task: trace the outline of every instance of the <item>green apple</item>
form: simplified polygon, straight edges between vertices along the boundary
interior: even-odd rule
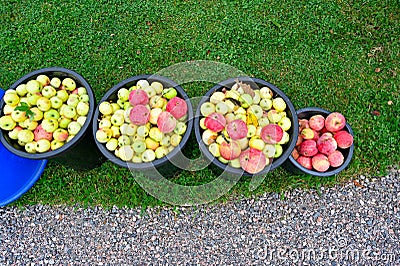
[[[142,154],[142,161],[145,162],[151,162],[155,160],[156,156],[154,151],[150,149],[146,149]]]
[[[87,95],[87,89],[84,87],[78,87],[77,91],[79,96],[86,95]]]
[[[0,128],[4,130],[10,131],[11,130],[16,126],[16,122],[14,121],[10,115],[8,115],[0,117]]]
[[[121,147],[125,145],[129,145],[131,144],[131,140],[130,140],[129,136],[125,135],[121,135],[123,136],[118,137],[117,141],[119,146]]]
[[[149,130],[149,134],[150,138],[151,138],[156,141],[159,142],[162,140],[163,136],[163,134],[158,127],[153,127]]]
[[[9,130],[8,135],[11,139],[16,140],[18,139],[18,134],[20,130],[21,132],[22,128],[23,127],[18,126],[14,127],[10,132]]]
[[[40,92],[43,86],[39,81],[35,80],[31,80],[26,83],[26,88],[27,92],[31,94],[35,94]]]
[[[270,122],[268,118],[269,117],[261,117],[258,121],[259,126],[263,127],[269,124]]]
[[[27,96],[27,100],[30,106],[34,106],[37,105],[37,100],[42,96],[39,94],[32,94],[28,93]]]
[[[164,135],[160,142],[160,145],[165,146],[169,146],[170,144],[170,136],[166,135]]]
[[[247,138],[250,138],[256,135],[256,129],[257,129],[255,125],[247,125],[248,132],[247,133]]]
[[[238,158],[231,160],[228,162],[229,166],[233,167],[234,168],[241,168],[240,159]]]
[[[165,146],[160,146],[156,148],[155,151],[156,158],[159,159],[167,155],[169,152],[168,148]]]
[[[152,87],[150,86],[148,86],[142,89],[147,93],[147,94],[149,98],[153,97],[153,96],[157,95],[157,94],[156,90]]]
[[[124,106],[121,107],[118,103],[111,103],[111,106],[113,110],[113,114],[114,113],[118,110],[122,110],[120,109]]]
[[[106,118],[102,118],[99,123],[99,128],[110,128],[112,126],[111,121],[110,119]]]
[[[47,75],[43,74],[41,74],[37,76],[36,79],[39,83],[40,82],[43,87],[49,85],[50,83],[50,79]]]
[[[263,112],[264,113],[262,108],[258,105],[251,105],[247,110],[248,113],[254,114],[257,118],[258,119],[259,119],[263,116]]]
[[[77,114],[76,109],[75,107],[71,106],[67,106],[69,105],[65,106],[65,108],[63,108],[63,115],[67,118],[73,119]]]
[[[134,155],[132,158],[132,162],[135,163],[142,163],[143,162],[141,156],[141,154],[137,155]]]
[[[68,78],[64,78],[62,82],[62,86],[68,91],[72,91],[76,89],[76,85],[75,81],[71,78],[67,77]]]
[[[62,89],[60,90],[58,90],[56,94],[56,96],[62,100],[62,102],[66,102],[67,101],[69,97],[69,93],[66,90]]]
[[[26,113],[24,111],[16,110],[15,110],[11,113],[11,117],[16,123],[21,122],[25,120],[26,118],[27,120]]]
[[[51,150],[55,150],[61,148],[64,144],[64,142],[55,140],[52,140],[50,144],[50,146]]]
[[[107,141],[106,146],[106,148],[110,151],[115,151],[118,146],[118,140],[114,138],[111,138],[111,139]]]
[[[63,102],[58,96],[54,96],[50,98],[51,106],[51,107],[55,109],[59,109],[62,106]]]
[[[18,141],[25,143],[28,143],[33,141],[34,139],[34,135],[32,131],[27,129],[23,129],[18,132],[18,137],[17,135]]]
[[[245,93],[243,94],[239,97],[239,101],[241,105],[241,107],[246,108],[250,107],[253,103],[253,99],[251,95]]]
[[[289,142],[290,138],[290,136],[288,132],[284,131],[283,134],[282,139],[277,143],[283,145]]]
[[[286,102],[282,99],[284,98],[278,97],[277,97],[272,100],[274,109],[278,111],[279,112],[284,111],[286,108]]]
[[[50,110],[51,106],[51,101],[47,98],[42,96],[38,98],[36,104],[39,109],[40,110],[44,112]]]
[[[274,158],[276,158],[280,157],[283,151],[283,149],[281,145],[279,144],[274,144],[275,148],[275,151]]]
[[[41,91],[42,96],[43,96],[50,99],[52,97],[56,95],[56,93],[57,93],[55,88],[49,85],[44,87],[43,88]]]
[[[218,143],[214,142],[215,143],[211,143],[208,147],[209,152],[215,157],[219,157],[220,155],[220,150],[219,152],[220,146]]]
[[[175,147],[178,146],[182,139],[182,136],[177,134],[173,134],[170,139],[170,144]]]
[[[47,118],[49,119],[43,119],[41,123],[43,129],[47,132],[51,133],[55,131],[58,127],[58,123],[57,119],[51,118]]]
[[[259,104],[261,100],[261,96],[259,90],[254,90],[255,96],[254,94],[253,100],[253,104],[259,105],[257,104]]]
[[[252,137],[249,141],[249,146],[252,148],[262,151],[264,149],[265,145],[265,143],[261,138],[257,137]]]
[[[26,152],[30,153],[34,154],[32,153],[36,153],[36,151],[37,143],[35,141],[31,141],[33,142],[26,143],[24,147]]]
[[[173,131],[175,134],[182,135],[186,132],[187,127],[186,123],[182,122],[178,122],[175,127]]]
[[[87,119],[87,117],[85,116],[79,116],[76,121],[83,127]]]
[[[142,140],[137,140],[135,141],[134,141],[132,145],[133,149],[137,154],[141,154],[142,153],[146,150],[146,145],[144,141]]]
[[[225,96],[226,98],[230,98],[235,100],[239,100],[240,94],[240,93],[234,90],[228,90],[227,92],[226,90]]]
[[[119,99],[123,102],[125,102],[129,100],[129,95],[130,93],[128,89],[124,88],[120,88],[117,93],[117,95],[118,99]]]
[[[117,126],[122,126],[120,125],[124,124],[125,120],[124,119],[124,115],[120,113],[114,113],[111,117],[111,124]]]
[[[77,135],[81,128],[81,125],[76,121],[71,121],[68,125],[67,130],[68,128],[68,133],[72,135]]]
[[[51,147],[51,144],[49,140],[45,139],[41,139],[36,142],[37,146],[36,144],[36,151],[40,153],[43,153],[49,151]]]
[[[71,119],[64,116],[63,116],[59,118],[58,123],[59,121],[59,126],[60,128],[67,129],[68,126],[71,121]]]
[[[50,85],[57,89],[59,88],[61,84],[61,80],[57,77],[53,77],[50,81]]]
[[[23,121],[18,123],[20,127],[30,130],[34,130],[38,126],[38,122],[36,121],[31,121],[30,119],[26,119]]]
[[[43,117],[46,119],[53,118],[58,120],[60,117],[60,115],[58,111],[54,109],[51,109],[49,110],[45,112],[44,111]]]
[[[22,97],[23,96],[25,96],[28,92],[26,88],[26,84],[21,84],[17,86],[15,90],[16,90],[17,94]]]
[[[78,115],[83,116],[84,116],[88,115],[89,109],[89,104],[85,102],[80,101],[77,105],[76,107],[76,111]],[[123,119],[123,116],[122,117]]]
[[[177,96],[177,92],[175,88],[165,88],[167,89],[163,89],[162,94],[162,96],[169,100]]]
[[[225,98],[225,93],[224,93],[220,91],[217,91],[213,93],[210,97],[210,102],[214,104],[215,105],[216,105],[220,102],[222,102]]]
[[[139,137],[143,137],[143,138],[147,136],[149,133],[149,128],[145,125],[140,125],[142,126],[138,126],[137,131],[138,132],[136,132]]]
[[[267,99],[263,98],[260,102],[259,105],[263,110],[267,111],[271,109],[272,107],[272,101],[271,99]]]
[[[200,128],[204,130],[208,129],[207,128],[205,125],[205,119],[206,119],[204,116],[202,119],[201,117],[199,124],[200,124]]]
[[[75,94],[70,94],[67,100],[67,105],[70,106],[77,107],[77,106],[79,102],[79,95]]]
[[[228,113],[229,109],[228,105],[224,102],[220,101],[222,102],[218,102],[215,107],[215,111],[218,113],[220,113],[224,115],[227,113]]]
[[[273,95],[273,93],[271,89],[267,87],[263,87],[258,91],[260,91],[260,95],[262,99],[272,99]]]
[[[206,117],[210,114],[214,112],[215,112],[215,105],[213,103],[209,102],[206,102],[202,104],[200,108],[200,111],[203,116]]]
[[[79,100],[80,102],[84,102],[88,103],[90,99],[89,96],[90,95],[84,94],[79,96]]]
[[[110,128],[101,128],[96,131],[96,135],[95,136],[97,141],[101,143],[105,143],[112,138],[112,132]]]
[[[281,118],[282,118],[280,112],[279,114],[276,110],[272,109],[269,112],[268,110],[267,116],[270,122],[273,123],[278,123]]]
[[[290,118],[289,118],[285,116],[286,117],[282,117],[278,122],[278,125],[285,131],[289,130],[291,127],[291,122]]]
[[[262,151],[267,158],[273,158],[276,152],[276,149],[274,144],[266,144],[263,149]]]
[[[17,106],[20,101],[20,96],[19,98],[18,94],[14,93],[6,93],[8,94],[4,94],[3,99],[6,104],[12,106]]]
[[[3,111],[3,115],[9,115],[13,112],[16,107],[17,106],[4,105]]]
[[[106,101],[102,101],[104,102],[100,103],[99,108],[99,112],[104,115],[108,115],[112,114],[113,110],[113,109],[110,103]]]
[[[151,88],[152,86],[155,90],[157,94],[162,94],[163,88],[163,87],[162,83],[158,82],[159,81],[155,81],[151,83]]]

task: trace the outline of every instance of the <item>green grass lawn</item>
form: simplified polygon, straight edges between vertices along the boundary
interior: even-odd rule
[[[399,143],[400,109],[399,97],[400,57],[400,6],[397,0],[377,1],[287,1],[252,1],[246,4],[241,1],[125,1],[98,1],[92,0],[70,1],[11,0],[1,2],[0,10],[0,87],[6,89],[20,77],[36,69],[53,66],[59,66],[75,70],[87,79],[99,101],[105,92],[122,80],[135,75],[155,73],[171,65],[189,60],[204,60],[217,61],[235,67],[248,75],[264,79],[276,85],[287,94],[297,109],[312,105],[344,113],[355,134],[355,153],[351,165],[336,177],[322,178],[293,175],[279,168],[269,173],[263,183],[255,191],[249,192],[249,178],[242,178],[222,201],[233,197],[258,195],[266,191],[280,192],[299,187],[314,188],[331,185],[362,175],[382,175],[388,166],[400,163]],[[92,171],[74,171],[50,161],[42,177],[31,190],[14,204],[20,205],[39,203],[48,204],[89,205],[142,207],[164,204],[148,194],[137,184],[129,171],[107,162]],[[203,184],[214,178],[208,169],[196,172],[184,171],[171,180],[180,184]],[[200,96],[214,85],[202,81],[183,85],[190,97]],[[194,158],[200,152],[193,137],[189,143]]]

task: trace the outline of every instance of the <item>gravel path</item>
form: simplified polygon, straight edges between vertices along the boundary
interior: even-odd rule
[[[157,208],[148,210],[143,216],[138,209],[120,209],[104,210],[100,208],[85,209],[68,207],[28,206],[24,209],[8,207],[0,208],[0,265],[185,265],[400,265],[400,170],[393,169],[389,175],[375,180],[368,180],[364,177],[360,177],[360,184],[364,187],[356,186],[352,183],[323,190],[321,195],[313,191],[296,190],[287,193],[285,200],[280,200],[276,193],[268,193],[256,199],[243,199],[213,206],[203,206],[196,208],[180,208],[177,214],[169,208]]]

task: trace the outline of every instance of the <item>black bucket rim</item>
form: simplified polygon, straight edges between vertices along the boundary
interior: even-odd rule
[[[113,163],[121,167],[131,169],[137,171],[153,169],[166,164],[170,162],[170,158],[173,158],[178,155],[188,142],[191,133],[193,129],[193,108],[189,97],[183,88],[176,82],[166,77],[155,74],[142,74],[130,77],[121,81],[106,92],[100,100],[95,109],[92,124],[92,133],[97,147],[104,156]],[[176,89],[179,96],[183,98],[187,104],[188,108],[187,127],[186,131],[182,138],[181,142],[170,152],[165,156],[152,162],[138,163],[124,161],[115,156],[115,154],[107,149],[103,143],[98,142],[95,136],[98,129],[99,107],[101,103],[109,99],[110,96],[116,93],[120,88],[127,87],[126,85],[136,82],[141,79],[145,79],[148,81],[158,81],[162,83],[164,87],[172,87]],[[164,86],[165,83],[169,86]]]
[[[230,78],[220,82],[214,86],[203,95],[199,103],[196,111],[194,128],[196,139],[199,144],[200,150],[212,164],[216,165],[219,169],[234,175],[255,176],[264,175],[277,168],[285,162],[294,149],[298,135],[298,122],[295,108],[288,96],[280,89],[275,85],[262,79],[248,76],[239,76],[234,78]],[[249,173],[240,168],[235,168],[221,162],[210,153],[205,143],[203,143],[201,135],[200,120],[202,116],[200,112],[200,107],[204,102],[208,101],[212,93],[233,84],[237,80],[252,83],[256,85],[256,89],[260,89],[260,85],[268,87],[274,92],[274,96],[279,96],[284,99],[290,111],[293,132],[291,136],[291,139],[285,150],[279,158],[275,159],[260,172],[255,174]]]
[[[288,166],[283,165],[285,169],[286,169],[295,174],[306,174],[319,177],[327,177],[336,175],[346,169],[350,163],[352,159],[354,152],[355,147],[354,142],[348,149],[348,153],[346,158],[341,166],[335,168],[331,167],[327,170],[333,168],[332,170],[324,172],[320,172],[313,170],[308,169],[302,166],[294,159],[292,155],[289,156],[288,159],[290,165]],[[307,112],[316,112],[322,114],[324,117],[333,112],[319,107],[306,107],[296,110],[297,115]],[[354,138],[354,133],[346,118],[345,128]],[[293,166],[296,170],[292,169]]]
[[[94,94],[92,89],[90,85],[86,79],[80,74],[73,70],[62,67],[55,66],[53,67],[42,68],[32,71],[20,78],[9,87],[9,89],[15,89],[19,85],[25,83],[35,77],[41,74],[50,73],[48,72],[63,74],[67,77],[75,78],[74,79],[77,85],[77,88],[81,86],[86,88],[89,98],[89,111],[85,122],[78,133],[68,142],[58,149],[42,153],[29,153],[18,149],[12,146],[7,139],[6,134],[0,128],[0,140],[7,150],[19,156],[30,159],[39,160],[55,158],[62,155],[66,152],[71,149],[78,144],[81,139],[86,135],[90,125],[91,125],[95,107],[96,107],[96,102]],[[3,112],[3,108],[5,104],[3,98],[0,102],[0,117]],[[53,76],[60,77],[55,75]]]

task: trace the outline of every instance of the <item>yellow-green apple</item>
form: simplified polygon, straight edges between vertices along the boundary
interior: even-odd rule
[[[124,123],[124,124],[120,126],[120,130],[121,134],[130,136],[134,136],[136,133],[137,127],[139,127],[130,123],[128,124],[129,123]]]
[[[20,97],[21,95],[21,97],[26,95],[28,92],[26,88],[26,84],[21,84],[17,86],[15,90]]]
[[[163,87],[162,83],[161,83],[157,81],[153,81],[150,86],[154,88],[157,94],[161,94],[163,89]]]
[[[12,106],[17,106],[20,101],[20,96],[19,98],[18,94],[14,93],[6,93],[8,94],[4,94],[3,99],[6,104]]]
[[[72,119],[76,117],[77,113],[76,112],[76,108],[72,106],[66,105],[62,110],[62,114],[67,118],[68,118]]]
[[[67,90],[68,91],[72,91],[76,89],[76,85],[75,81],[71,78],[68,77],[63,79],[61,84],[63,88]]]
[[[171,134],[170,140],[170,144],[175,147],[178,146],[182,139],[182,136],[177,134],[173,134],[172,136]]]
[[[125,145],[121,147],[120,146],[118,154],[120,159],[123,161],[131,161],[133,157],[134,153],[134,152],[133,148],[129,145]]]
[[[40,153],[43,153],[49,151],[51,147],[51,142],[49,140],[45,139],[41,139],[36,142],[36,151]]]
[[[146,149],[146,145],[145,141],[141,140],[135,140],[132,145],[133,149],[135,152],[135,153],[139,154],[143,153]]]
[[[111,105],[112,104],[106,101],[104,101],[99,104],[99,112],[104,115],[111,115],[113,111],[113,109]]]
[[[279,97],[277,97],[272,100],[273,106],[273,107],[276,111],[281,112],[285,110],[286,108],[286,103],[283,98]]]
[[[89,104],[85,102],[79,101],[79,102],[76,107],[76,111],[78,115],[82,116],[86,116],[88,114],[89,110]],[[124,116],[122,113],[122,118],[124,122]]]
[[[253,103],[253,104],[258,105],[259,105],[259,104],[261,100],[261,95],[259,90],[254,90]]]
[[[167,100],[159,95],[155,95],[151,97],[149,101],[149,104],[151,108],[162,108],[167,105]]]
[[[11,117],[14,121],[18,123],[19,122],[21,122],[25,120],[26,118],[27,120],[26,112],[18,110],[14,110],[13,112],[12,110]]]
[[[58,90],[56,94],[56,96],[62,100],[62,102],[66,102],[67,101],[69,97],[69,93],[66,90],[62,89],[60,90]]]
[[[125,123],[124,114],[122,113],[114,113],[111,117],[111,119],[110,120],[112,125],[116,126],[120,126]],[[147,108],[145,108],[146,110],[147,112]]]
[[[234,141],[237,141],[239,144],[241,148],[241,150],[244,150],[248,148],[249,146],[249,140],[246,136],[245,138],[239,139]],[[222,142],[221,140],[221,143],[225,141],[225,140],[224,138]]]
[[[97,141],[101,143],[105,143],[112,138],[112,132],[110,128],[102,128],[97,130],[95,136]]]
[[[11,115],[12,111],[14,111],[16,107],[17,106],[4,105],[3,111],[3,115]]]
[[[145,162],[151,162],[155,160],[156,156],[154,151],[150,149],[146,149],[142,154],[142,161]]]
[[[257,137],[254,137],[250,138],[249,142],[249,146],[254,149],[256,149],[262,151],[264,149],[265,145],[265,143],[261,138]]]
[[[233,167],[234,168],[241,168],[240,162],[240,158],[235,158],[237,159],[231,160],[228,162],[229,166]]]
[[[52,97],[56,95],[56,93],[57,93],[55,88],[49,85],[46,86],[45,85],[41,91],[42,96],[43,96],[50,99]]]
[[[270,123],[268,117],[262,116],[264,117],[261,117],[258,121],[260,127],[263,127],[269,124]]]
[[[274,109],[272,109],[268,111],[267,116],[270,122],[273,123],[278,123],[279,121],[282,117],[280,113],[276,110]]]
[[[206,129],[202,134],[202,138],[203,142],[207,145],[209,145],[214,142],[215,142],[216,139],[218,135],[218,133],[210,130],[208,129]]]
[[[206,102],[201,105],[200,110],[201,114],[206,117],[210,114],[215,112],[215,106],[214,104],[209,102]]]
[[[286,117],[282,117],[278,122],[278,124],[284,131],[288,131],[291,127],[291,122],[290,118]]]
[[[276,150],[275,145],[273,144],[266,144],[263,149],[262,151],[267,158],[273,158],[275,156]]]
[[[230,98],[238,101],[240,96],[240,93],[234,90],[227,90],[225,94],[225,98]]]
[[[246,93],[245,93],[241,95],[240,94],[239,101],[241,105],[241,107],[245,108],[249,108],[253,103],[253,99],[252,96]]]
[[[148,136],[149,132],[149,128],[145,125],[140,125],[142,126],[138,126],[137,129],[136,133],[138,137],[142,137],[143,138],[147,136]]]
[[[48,119],[43,119],[41,123],[42,128],[47,132],[53,133],[58,127],[58,123],[57,119],[51,118],[46,118]]]
[[[286,131],[283,132],[283,136],[281,140],[282,141],[280,141],[277,143],[283,145],[289,142],[290,138],[290,136],[288,132]]]
[[[235,114],[233,113],[227,113],[225,116],[226,122],[228,123],[234,120],[235,120]]]
[[[254,125],[247,125],[248,132],[247,133],[247,138],[250,138],[256,135],[257,127]]]
[[[110,128],[112,132],[112,137],[115,138],[119,138],[121,135],[120,131],[120,127],[118,126],[114,126],[114,125],[110,127]]]
[[[106,142],[106,148],[110,151],[115,151],[118,146],[118,140],[114,138],[112,138]]]
[[[214,104],[215,105],[216,105],[220,102],[222,102],[225,98],[225,93],[224,93],[220,91],[217,91],[213,93],[210,97],[210,102]]]
[[[208,147],[209,152],[215,157],[217,158],[217,157],[221,156],[220,153],[220,145],[218,143],[214,142],[215,143],[211,143]]]
[[[0,128],[4,130],[10,131],[11,130],[16,126],[16,122],[12,119],[11,115],[7,115],[0,117]]]
[[[11,139],[16,140],[18,139],[18,136],[19,130],[20,132],[23,128],[19,126],[14,127],[10,132],[9,130],[8,135]]]
[[[177,96],[177,92],[175,88],[164,88],[162,92],[162,96],[169,100],[170,99],[171,99]]]
[[[258,105],[252,105],[247,109],[247,113],[253,114],[254,115],[259,119],[263,117],[263,109]]]
[[[170,144],[170,136],[166,135],[164,135],[160,142],[160,145],[165,146],[169,146]]]
[[[224,115],[228,113],[229,109],[228,105],[224,102],[218,102],[215,107],[215,110],[216,112]]]
[[[54,140],[53,139],[50,143],[50,148],[51,150],[55,150],[61,148],[64,144],[65,143],[60,141]]]
[[[39,81],[35,80],[29,80],[26,84],[26,88],[27,92],[31,94],[35,94],[40,92],[43,86],[42,85]]]
[[[59,88],[61,84],[61,80],[57,77],[53,77],[50,81],[50,85],[57,89]]]
[[[33,142],[26,143],[24,147],[26,152],[34,154],[32,153],[36,153],[36,149],[37,143],[35,141],[31,141]]]
[[[150,149],[154,151],[155,149],[159,147],[159,142],[156,141],[150,137],[146,137],[148,138],[145,138],[145,142],[147,150],[148,149]]]
[[[283,149],[281,145],[279,144],[274,144],[275,150],[274,158],[277,158],[281,156],[283,152]]]
[[[18,123],[19,125],[20,126],[24,128],[25,129],[31,130],[31,131],[35,130],[38,125],[38,122],[36,121],[31,121],[30,119],[26,119],[23,121]]]
[[[51,107],[51,101],[47,98],[42,96],[37,99],[36,105],[39,109],[40,110],[44,112],[49,110]]]
[[[58,121],[59,123],[59,127],[62,128],[66,129],[68,126],[68,124],[72,121],[71,119],[64,116],[61,116]]]
[[[155,151],[156,158],[159,159],[167,155],[169,152],[168,148],[165,146],[160,146],[156,148]]]
[[[150,127],[149,133],[149,137],[158,142],[160,142],[162,140],[163,136],[163,134],[158,127],[152,127],[151,129]]]
[[[131,138],[130,140],[129,136],[125,135],[122,135],[118,137],[117,141],[119,146],[121,147],[125,145],[131,145]]]
[[[36,80],[40,82],[43,87],[49,85],[50,83],[50,79],[47,75],[43,74],[41,74],[37,76],[36,79]]]
[[[50,98],[51,106],[51,107],[55,109],[59,109],[62,106],[63,102],[58,96],[54,96]]]
[[[68,107],[69,106],[77,107],[77,106],[79,102],[79,95],[75,94],[70,94],[68,98],[66,104],[67,102]]]
[[[34,134],[31,130],[23,129],[18,132],[17,140],[21,142],[26,143],[32,142],[34,139]]]
[[[233,112],[235,107],[237,106],[231,101],[233,100],[227,99],[223,101],[228,107],[228,112]]]
[[[263,87],[258,91],[260,91],[260,95],[262,99],[272,99],[273,95],[273,93],[271,89],[267,87]]]
[[[87,119],[87,117],[85,116],[79,116],[76,121],[83,127]]]
[[[142,163],[142,161],[141,154],[135,154],[132,158],[132,162],[135,163]]]
[[[314,139],[315,135],[314,131],[310,128],[305,128],[301,130],[300,135],[303,139],[308,140]]]
[[[71,135],[75,135],[80,131],[81,127],[81,126],[78,122],[74,121],[70,122],[67,128],[68,129],[68,133]]]
[[[53,139],[57,141],[62,142],[66,141],[69,135],[67,130],[62,128],[60,128],[56,129],[53,133]]]
[[[54,109],[51,109],[43,113],[43,118],[46,119],[53,118],[58,120],[60,117],[60,115],[58,111]]]

